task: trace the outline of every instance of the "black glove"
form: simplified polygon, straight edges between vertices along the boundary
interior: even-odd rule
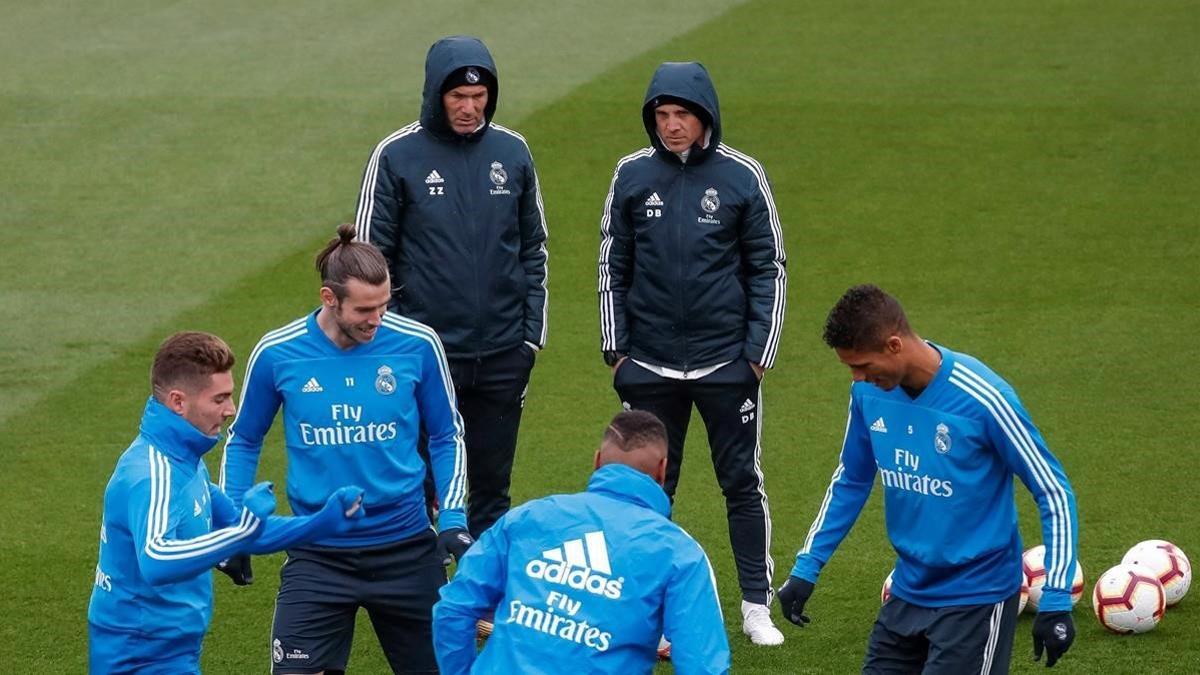
[[[778,591],[778,596],[784,617],[795,625],[802,627],[810,622],[810,618],[804,614],[804,608],[814,589],[814,583],[795,576],[791,576]]]
[[[1052,667],[1070,647],[1075,637],[1075,629],[1071,613],[1067,611],[1038,612],[1034,621],[1032,630],[1034,653],[1033,660],[1037,661],[1041,659],[1044,647],[1047,655],[1045,667]]]
[[[443,565],[449,566],[452,559],[456,562],[460,560],[474,541],[468,531],[462,528],[451,528],[438,533],[438,546],[443,559]]]
[[[248,554],[238,554],[218,563],[216,569],[230,577],[235,585],[243,586],[252,584],[254,580],[251,564],[251,556]]]

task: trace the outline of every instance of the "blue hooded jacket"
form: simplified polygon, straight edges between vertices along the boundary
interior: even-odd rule
[[[492,122],[499,91],[497,68],[485,45],[475,37],[458,36],[441,39],[429,49],[420,119],[390,134],[375,147],[365,170],[357,206],[357,239],[379,247],[389,265],[394,290],[390,309],[434,328],[451,358],[485,356],[514,348],[525,342],[540,350],[546,339],[546,224],[537,175],[527,143],[520,134]],[[479,83],[489,88],[483,126],[470,134],[456,134],[448,123],[442,98],[443,86],[451,75],[464,67],[473,67]]]
[[[441,673],[652,673],[659,637],[665,635],[672,643],[673,665],[676,673],[725,673],[730,668],[730,654],[711,567],[701,546],[669,518],[670,504],[663,490],[648,476],[628,466],[610,463],[593,473],[586,492],[538,499],[512,510],[482,535],[463,558],[453,580],[441,589],[441,601],[434,606],[434,644]],[[474,636],[476,620],[494,608],[494,631],[477,659]]]
[[[786,301],[786,263],[781,225],[766,172],[757,161],[722,142],[722,123],[716,91],[705,68],[700,63],[664,63],[657,69],[647,90],[641,116],[652,145],[619,159],[602,213],[599,282],[602,351],[629,356],[638,361],[680,370],[692,370],[741,358],[770,368],[777,354]],[[706,132],[683,158],[667,149],[657,132],[654,109],[668,102],[685,106],[706,123]]]
[[[310,517],[258,517],[247,508],[239,508],[212,482],[202,458],[220,438],[206,435],[151,396],[146,405],[137,438],[121,456],[105,490],[98,561],[88,615],[89,626],[102,630],[102,639],[92,630],[91,672],[106,673],[118,663],[137,668],[156,662],[164,639],[178,646],[192,643],[192,652],[198,659],[201,641],[212,615],[212,566],[234,554],[272,552],[348,529],[351,522],[342,515],[341,490],[320,510]]]

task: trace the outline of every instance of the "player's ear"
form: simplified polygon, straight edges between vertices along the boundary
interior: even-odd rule
[[[903,340],[899,335],[890,335],[885,342],[885,350],[892,355],[900,353],[903,349],[904,345]]]
[[[164,405],[177,414],[182,415],[184,411],[186,400],[186,394],[182,391],[178,389],[170,389],[167,393],[163,401]]]
[[[594,456],[594,469],[600,468],[601,464],[601,453],[600,449],[596,449]]]
[[[665,484],[667,465],[667,457],[664,456],[659,459],[653,477],[660,486],[664,486]]]
[[[330,308],[336,307],[337,299],[336,295],[331,288],[324,286],[320,290],[320,297],[323,305]]]

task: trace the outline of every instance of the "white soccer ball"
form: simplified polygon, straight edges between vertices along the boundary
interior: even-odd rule
[[[883,583],[880,596],[881,600],[881,604],[885,604],[891,596],[891,590],[893,579],[894,569],[889,572]]]
[[[1039,607],[1043,587],[1046,581],[1046,574],[1044,564],[1045,549],[1044,545],[1038,545],[1027,550],[1022,556],[1022,568],[1028,590],[1028,601],[1027,606],[1032,613],[1036,613]],[[1084,589],[1084,578],[1081,564],[1076,560],[1075,572],[1071,592],[1072,606],[1076,605],[1082,597]]]
[[[1120,564],[1106,571],[1096,583],[1093,593],[1093,609],[1098,620],[1106,629],[1121,634],[1142,633],[1153,629],[1161,619],[1166,609],[1166,599],[1162,584],[1151,570],[1138,565]]]
[[[1147,540],[1137,544],[1128,551],[1122,559],[1122,564],[1135,564],[1143,566],[1152,571],[1163,585],[1167,606],[1174,606],[1188,593],[1192,577],[1190,562],[1184,552],[1170,542],[1162,540]]]
[[[1021,574],[1021,579],[1018,611],[1018,615],[1025,611],[1029,600],[1029,585],[1023,568]]]

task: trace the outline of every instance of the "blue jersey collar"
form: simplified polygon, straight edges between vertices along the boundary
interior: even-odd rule
[[[631,467],[620,464],[609,464],[598,469],[593,473],[589,481],[587,491],[600,494],[622,501],[635,504],[655,511],[666,517],[670,516],[670,502],[662,487],[649,476]]]
[[[211,436],[205,435],[184,418],[167,408],[151,395],[147,402],[139,428],[140,434],[150,440],[156,449],[173,458],[191,462],[197,461],[219,441],[220,435]]]

